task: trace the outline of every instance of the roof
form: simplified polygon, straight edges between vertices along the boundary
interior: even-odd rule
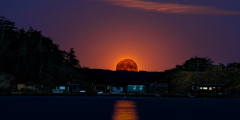
[[[198,84],[198,86],[214,86],[212,85],[217,86],[226,86],[226,84]]]

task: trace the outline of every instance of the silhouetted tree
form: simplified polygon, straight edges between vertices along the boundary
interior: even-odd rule
[[[69,52],[59,50],[59,45],[53,43],[52,39],[42,35],[41,31],[34,30],[31,26],[26,32],[23,28],[18,30],[15,26],[15,23],[9,20],[2,16],[0,16],[0,57],[1,55],[0,62],[0,72],[2,71],[7,72],[12,74],[16,77],[15,81],[18,83],[26,82],[28,81],[35,82],[41,84],[48,85],[54,82],[77,81],[86,80],[86,77],[81,73],[79,61],[76,57],[75,52],[72,47]]]
[[[232,62],[234,63],[228,63],[227,66],[229,68],[240,68],[240,63]]]
[[[66,62],[67,65],[70,66],[80,68],[79,62],[80,63],[78,59],[76,59],[76,57],[75,53],[74,48],[70,48],[70,51],[67,53],[66,58],[67,61]]]
[[[211,67],[213,63],[213,62],[210,58],[204,57],[206,58],[200,57],[195,56],[194,58],[190,58],[189,60],[185,61],[186,62],[182,65],[182,69],[185,71],[204,71]]]

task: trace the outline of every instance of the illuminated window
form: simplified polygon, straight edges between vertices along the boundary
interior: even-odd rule
[[[203,87],[203,90],[208,90],[208,87]]]
[[[27,86],[27,88],[32,88],[32,86]]]
[[[136,90],[136,86],[133,86],[133,90]]]
[[[140,90],[142,90],[142,86],[140,86]]]
[[[202,89],[202,87],[199,88]]]
[[[209,87],[209,90],[212,90],[212,87]]]
[[[213,87],[211,88],[215,89],[215,87]]]
[[[218,87],[218,90],[221,90],[221,87]]]
[[[109,87],[106,88],[109,89]]]
[[[65,89],[65,86],[60,86],[60,89]]]

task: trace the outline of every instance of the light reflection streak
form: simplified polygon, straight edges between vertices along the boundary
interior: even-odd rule
[[[116,101],[114,106],[114,110],[113,113],[114,111],[112,118],[112,120],[139,120],[138,112],[136,108],[135,102],[126,100],[118,100],[120,101]]]

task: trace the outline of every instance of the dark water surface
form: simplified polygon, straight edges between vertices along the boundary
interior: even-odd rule
[[[240,99],[237,98],[233,99],[218,99],[190,98],[134,98],[112,97],[92,97],[50,96],[0,96],[0,120],[13,120],[17,119],[22,120],[66,120],[114,120],[129,119],[152,120],[205,120],[207,119],[212,120],[235,119],[240,119]]]

